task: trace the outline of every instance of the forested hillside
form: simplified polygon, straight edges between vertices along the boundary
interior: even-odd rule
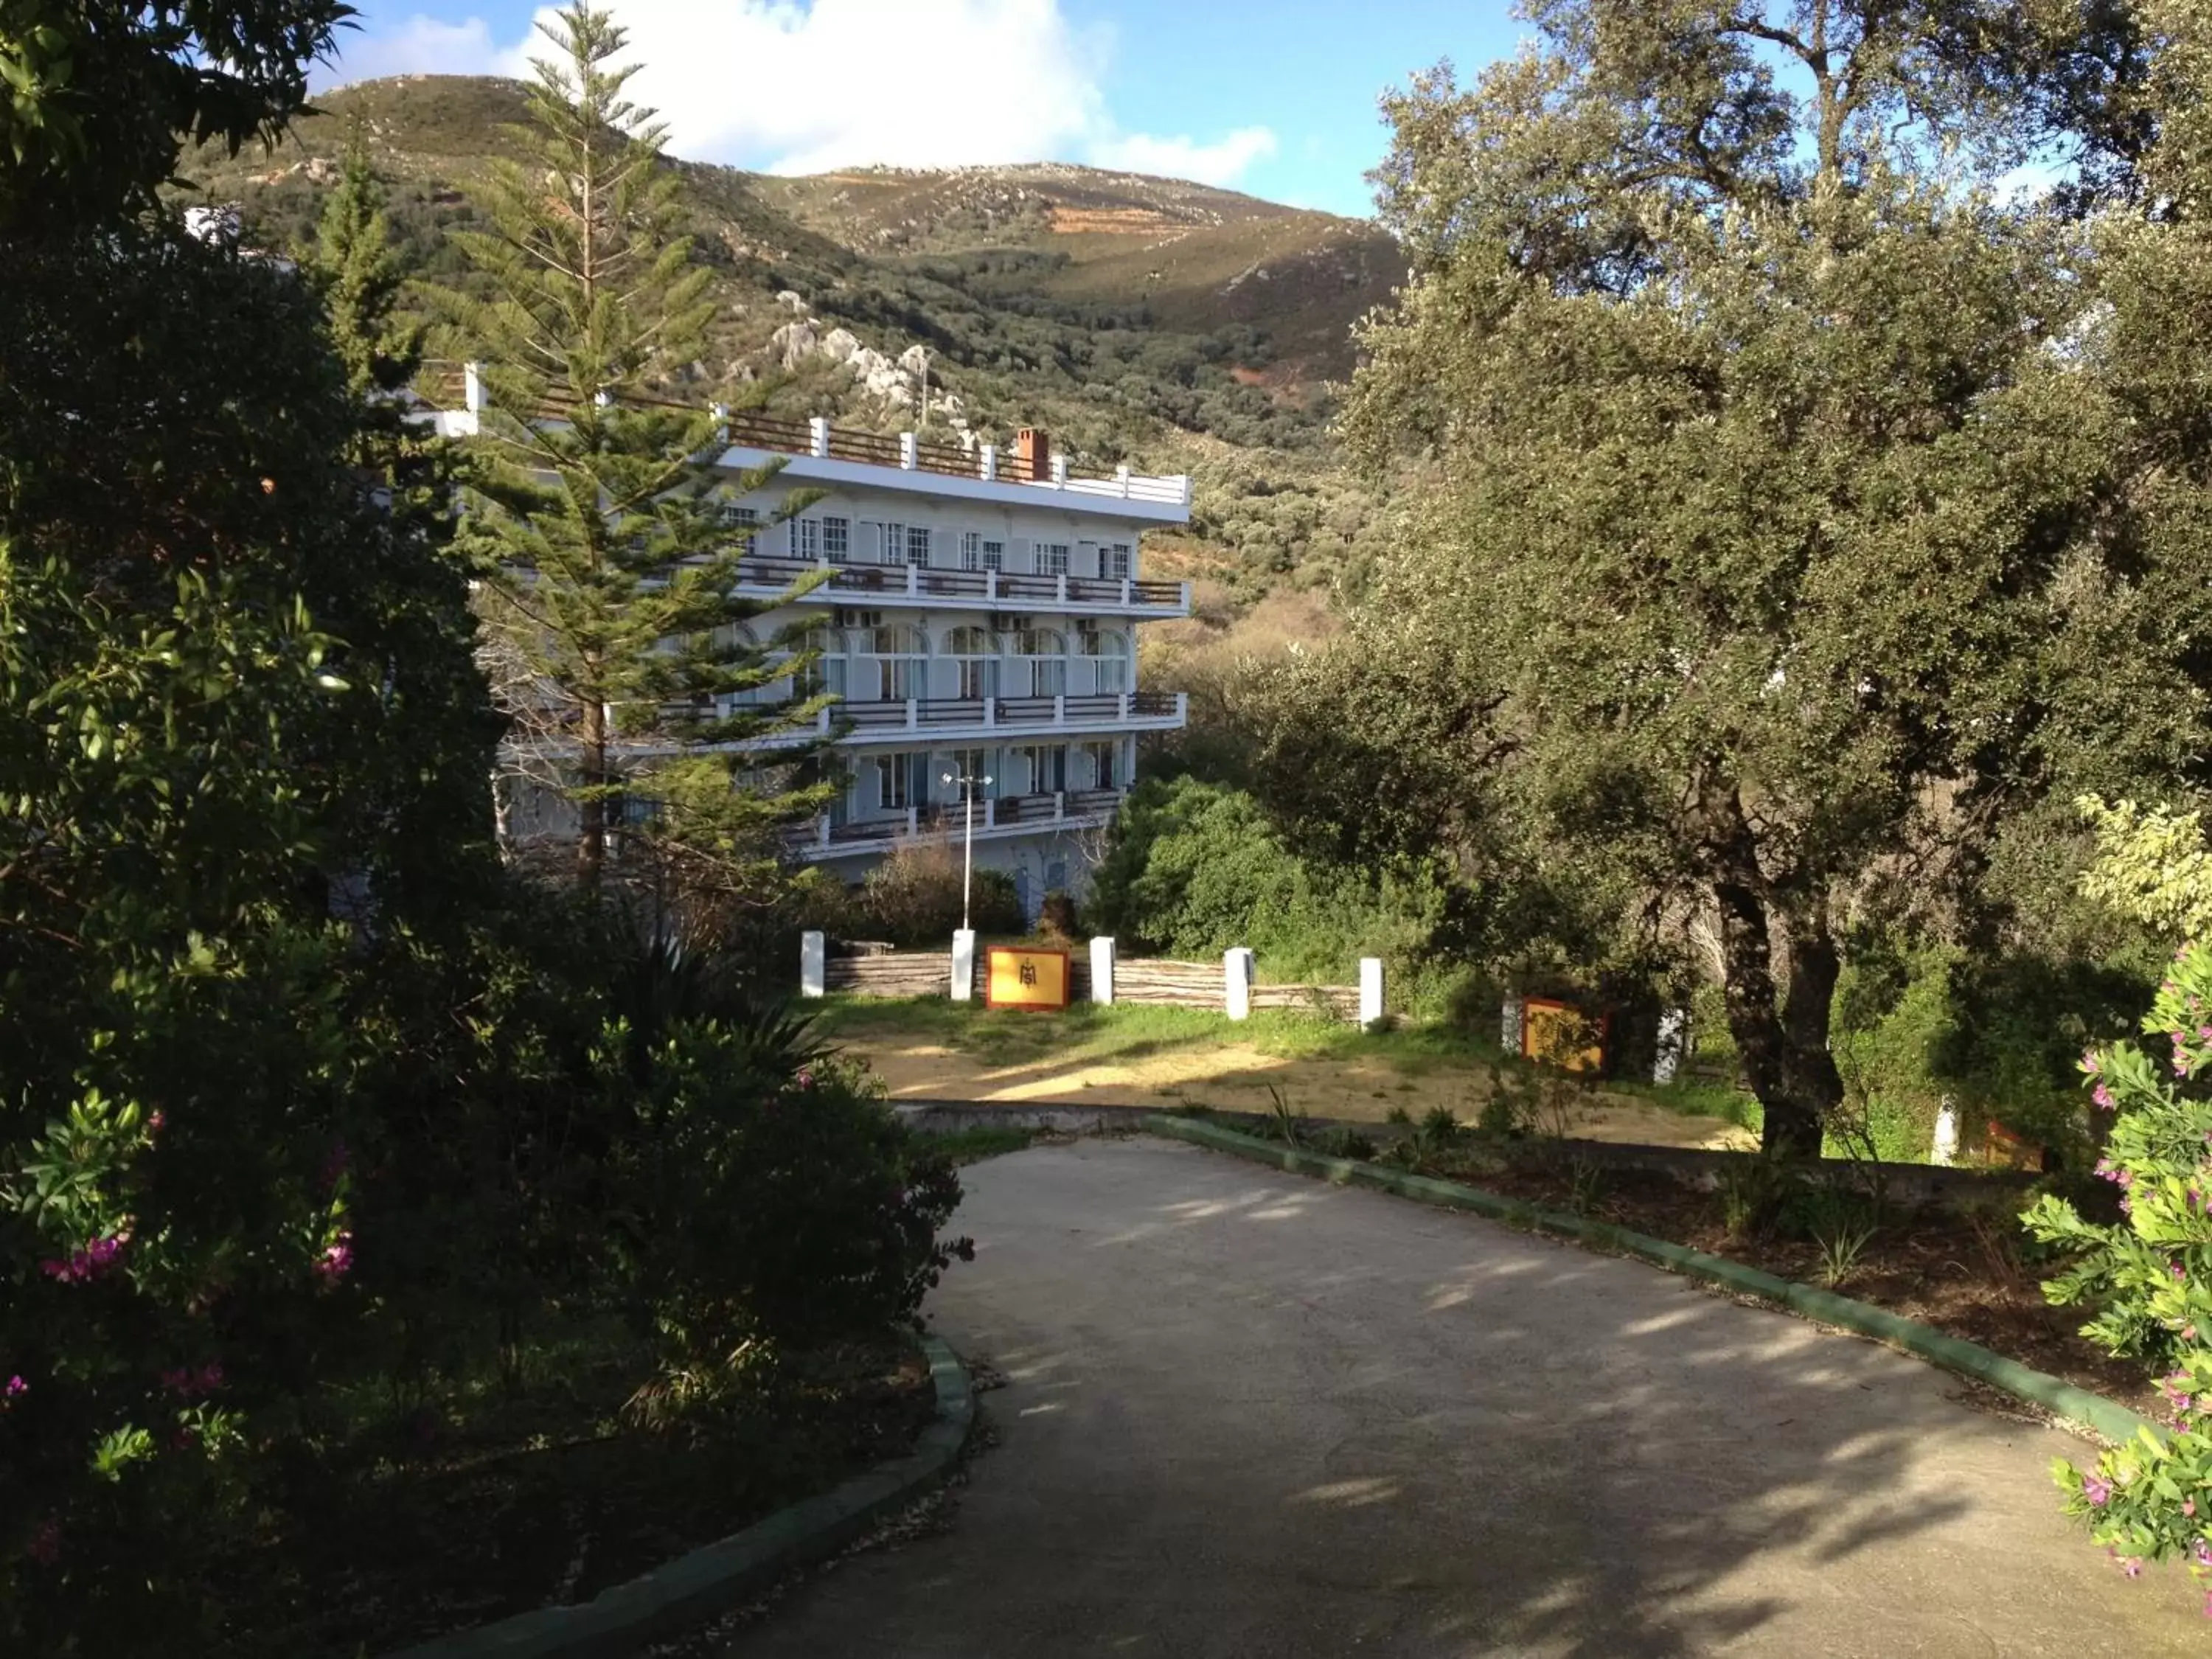
[[[1153,548],[1154,568],[1200,580],[1202,617],[1183,643],[1222,634],[1272,591],[1358,587],[1382,530],[1383,502],[1340,468],[1328,429],[1335,384],[1351,373],[1350,324],[1389,295],[1404,265],[1392,240],[1369,223],[1279,205],[1200,185],[1054,164],[921,172],[880,168],[789,179],[678,161],[695,257],[714,270],[717,312],[707,353],[683,372],[681,394],[892,430],[916,426],[927,380],[927,430],[1003,441],[1020,425],[1043,424],[1077,463],[1194,474],[1193,532]],[[453,283],[468,280],[446,230],[477,222],[487,162],[512,150],[523,104],[519,83],[481,77],[414,76],[334,91],[274,152],[251,146],[234,160],[212,147],[186,158],[191,200],[237,204],[250,241],[279,250],[305,239],[355,134],[392,191],[392,222],[417,276]],[[1272,611],[1316,627],[1328,607],[1301,601]]]

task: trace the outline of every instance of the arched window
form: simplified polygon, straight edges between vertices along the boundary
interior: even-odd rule
[[[955,664],[955,681],[952,694],[960,699],[988,699],[999,696],[999,641],[997,635],[986,629],[969,626],[953,629],[945,638],[945,654]]]
[[[1026,682],[1028,695],[1042,696],[1063,694],[1066,690],[1066,639],[1061,632],[1050,629],[1031,629],[1020,631],[1013,638],[1016,662],[1014,677],[1018,687]]]
[[[803,700],[827,692],[841,698],[846,695],[848,662],[845,655],[846,643],[842,631],[820,625],[810,629],[796,644],[791,656],[807,655],[811,657],[790,677],[789,694]]]
[[[927,641],[921,629],[910,623],[895,623],[860,630],[858,659],[852,678],[852,696],[858,700],[895,701],[926,696]]]
[[[1091,690],[1099,694],[1119,693],[1128,690],[1130,683],[1127,637],[1119,632],[1095,631],[1080,635],[1082,654],[1091,661]]]

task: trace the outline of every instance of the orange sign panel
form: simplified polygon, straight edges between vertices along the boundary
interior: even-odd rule
[[[1602,1018],[1594,1020],[1568,1003],[1531,998],[1524,1002],[1522,1046],[1523,1057],[1575,1072],[1599,1072],[1603,1069],[1605,1024]]]
[[[1070,955],[1065,951],[994,947],[988,951],[987,970],[987,1004],[993,1007],[1006,1006],[1065,1010],[1071,1001]]]

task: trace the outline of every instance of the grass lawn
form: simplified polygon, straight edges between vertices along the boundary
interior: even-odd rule
[[[999,1009],[933,998],[903,1000],[835,996],[813,1006],[818,1031],[875,1067],[896,1099],[1195,1107],[1267,1112],[1280,1103],[1300,1116],[1378,1121],[1399,1107],[1418,1118],[1440,1106],[1472,1122],[1503,1067],[1519,1067],[1486,1037],[1437,1025],[1407,1024],[1367,1034],[1349,1024],[1286,1011],[1260,1011],[1241,1024],[1212,1012],[1146,1005],[1078,1005],[1062,1012]],[[1605,1085],[1578,1113],[1577,1132],[1603,1139],[1678,1146],[1744,1145],[1743,1124],[1756,1105],[1734,1091],[1685,1083],[1664,1087]]]

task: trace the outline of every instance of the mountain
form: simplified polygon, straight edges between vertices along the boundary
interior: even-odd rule
[[[1051,163],[929,171],[875,167],[792,179],[673,159],[696,258],[714,270],[717,313],[707,354],[670,376],[679,394],[889,429],[915,425],[926,364],[929,422],[1003,441],[1020,425],[1044,425],[1077,462],[1192,473],[1196,485],[1192,535],[1161,546],[1158,564],[1206,583],[1202,608],[1218,628],[1274,588],[1353,582],[1382,532],[1382,501],[1344,472],[1328,433],[1332,383],[1352,368],[1351,324],[1388,297],[1404,265],[1393,240],[1371,223],[1273,204],[1194,183]],[[237,204],[249,241],[277,249],[307,240],[350,136],[357,134],[390,189],[394,228],[423,282],[470,280],[445,230],[480,220],[476,198],[492,158],[520,154],[512,129],[526,114],[520,83],[484,77],[402,76],[333,91],[274,150],[204,149],[185,158],[185,200]]]

